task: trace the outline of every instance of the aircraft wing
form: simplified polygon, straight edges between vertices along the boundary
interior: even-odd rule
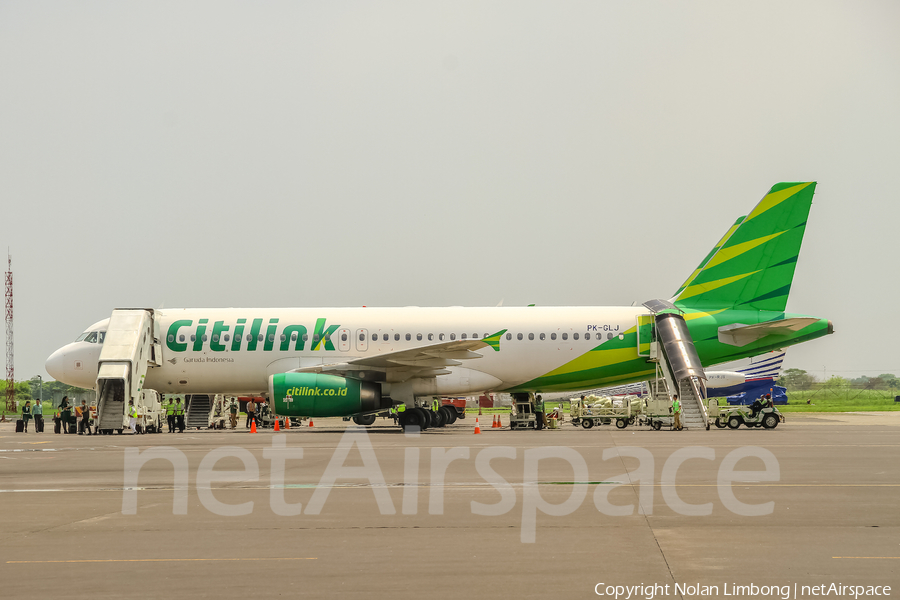
[[[798,317],[748,325],[738,323],[718,328],[718,340],[722,343],[740,347],[747,345],[769,335],[788,334],[796,332],[819,321],[815,318],[803,317]]]
[[[462,361],[478,359],[484,356],[474,351],[487,348],[499,351],[499,340],[506,331],[505,329],[495,334],[481,339],[457,340],[430,344],[416,348],[356,359],[338,363],[309,366],[292,370],[292,372],[305,372],[324,373],[375,380],[402,381],[416,377],[432,377],[452,373],[446,367],[463,365]]]

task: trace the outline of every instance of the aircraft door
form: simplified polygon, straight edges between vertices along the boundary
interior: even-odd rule
[[[637,315],[637,348],[639,356],[650,356],[650,352],[651,344],[654,340],[655,332],[655,319],[653,314]]]
[[[368,338],[369,334],[367,329],[358,329],[356,332],[356,347],[357,351],[362,352],[366,352],[368,348]]]
[[[349,329],[344,328],[337,331],[338,339],[338,348],[340,352],[349,352],[351,347],[351,338],[350,340],[351,333]]]

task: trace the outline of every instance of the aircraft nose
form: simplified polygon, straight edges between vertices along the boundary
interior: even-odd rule
[[[54,380],[61,381],[64,379],[65,370],[64,367],[65,354],[63,349],[59,349],[49,356],[45,363],[45,370]]]

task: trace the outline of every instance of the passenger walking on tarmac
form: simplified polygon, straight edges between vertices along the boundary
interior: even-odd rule
[[[86,400],[82,400],[80,409],[81,411],[81,431],[77,432],[80,434],[84,434],[91,435],[91,431],[90,410],[86,403]]]
[[[232,398],[229,409],[230,415],[230,421],[231,429],[235,431],[237,423],[238,408],[237,401],[233,399]]]
[[[44,428],[43,415],[43,408],[41,404],[41,400],[37,399],[33,408],[32,412],[35,422],[35,429],[36,433],[42,433]]]
[[[31,405],[30,401],[26,401],[25,405],[23,406],[22,413],[22,417],[24,424],[24,433],[28,433],[28,425],[29,421],[32,417],[31,409]]]
[[[544,405],[543,400],[541,395],[536,395],[534,403],[534,407],[536,419],[536,430],[541,430],[545,425]]]
[[[175,410],[176,425],[180,433],[184,433],[185,427],[184,411],[184,407],[180,398],[176,401]]]
[[[672,411],[674,416],[674,420],[673,429],[679,431],[683,429],[681,421],[681,406],[677,394],[673,394]]]
[[[61,401],[59,409],[60,409],[60,413],[61,427],[64,434],[69,434],[69,423],[71,416],[71,409],[68,398],[67,396],[64,396]]]
[[[137,433],[136,429],[137,421],[137,411],[134,405],[134,401],[130,399],[128,408],[129,424],[133,434]]]
[[[247,402],[246,411],[247,416],[245,428],[250,428],[251,420],[256,421],[255,410],[255,403],[252,399]]]
[[[176,426],[176,417],[175,413],[176,407],[174,399],[170,398],[169,402],[166,406],[166,414],[168,430],[168,433],[174,433]]]

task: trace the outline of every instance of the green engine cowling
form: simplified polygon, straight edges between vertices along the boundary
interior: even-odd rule
[[[283,373],[270,376],[269,384],[270,397],[273,401],[276,414],[286,416],[322,417],[343,416],[390,408],[392,403],[389,397],[382,399],[380,384],[332,375],[311,373]]]

